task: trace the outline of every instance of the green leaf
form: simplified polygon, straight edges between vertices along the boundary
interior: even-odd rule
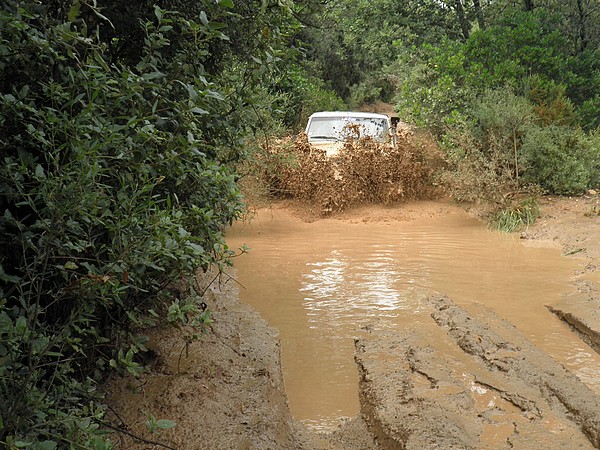
[[[195,114],[201,114],[199,115],[209,114],[209,112],[208,111],[198,107],[194,107],[190,109],[191,112]]]
[[[202,24],[206,26],[209,22],[205,11],[201,11],[199,18]]]
[[[171,420],[165,419],[160,419],[156,421],[156,425],[158,429],[168,429],[172,428],[176,426],[176,422]]]
[[[35,171],[35,175],[37,179],[45,179],[46,177],[44,169],[39,163],[36,167]]]
[[[5,329],[8,327],[12,326],[12,321],[11,319],[6,312],[2,312],[1,314],[0,312],[0,329]]]
[[[12,283],[17,283],[22,280],[21,279],[20,277],[11,275],[5,273],[3,268],[1,264],[0,266],[0,281],[2,281]]]
[[[163,14],[161,9],[157,6],[155,6],[154,11],[155,15],[159,22],[162,20]]]
[[[141,76],[144,80],[149,81],[155,80],[160,78],[164,78],[165,76],[165,74],[159,71],[153,71],[155,72],[145,73]]]
[[[27,321],[25,317],[21,316],[19,316],[15,324],[15,331],[19,334],[24,334],[27,329]]]
[[[64,264],[64,268],[68,270],[74,270],[78,269],[78,265],[74,262],[73,261],[69,261]]]
[[[47,440],[41,442],[37,444],[38,449],[43,450],[53,450],[57,447],[57,443],[54,441]]]
[[[219,6],[226,8],[232,8],[234,7],[234,3],[233,0],[219,0]]]
[[[204,248],[200,245],[191,242],[187,244],[190,246],[188,247],[192,248],[197,255],[200,255],[204,253]]]
[[[77,17],[79,14],[81,5],[79,0],[74,0],[73,4],[70,8],[67,17],[69,22],[73,22]]]
[[[215,31],[227,28],[227,26],[225,23],[217,22],[211,22],[208,26],[211,31]]]

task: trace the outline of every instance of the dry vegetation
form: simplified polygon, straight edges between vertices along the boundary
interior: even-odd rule
[[[432,140],[425,135],[417,134],[411,131],[406,131],[399,134],[397,144],[393,147],[375,142],[370,139],[352,140],[347,142],[336,158],[327,158],[324,151],[310,146],[305,136],[301,136],[291,145],[281,142],[267,152],[268,156],[261,160],[259,177],[253,176],[252,190],[257,191],[257,179],[260,178],[274,196],[282,198],[294,198],[318,208],[321,215],[325,215],[363,204],[394,204],[407,200],[429,198],[435,194],[434,176],[443,164],[442,154]]]

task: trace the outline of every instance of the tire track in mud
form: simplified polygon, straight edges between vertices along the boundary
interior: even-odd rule
[[[468,314],[465,310],[455,305],[448,298],[441,298],[436,301],[435,310],[432,316],[438,325],[444,328],[464,351],[476,357],[487,367],[504,372],[511,378],[516,378],[537,387],[542,395],[554,409],[560,409],[561,404],[568,412],[571,420],[575,421],[595,447],[600,447],[600,398],[575,376],[531,344],[509,323],[498,318],[490,311],[486,313],[487,324]]]
[[[512,325],[498,317],[486,307],[476,304],[474,314],[456,305],[446,297],[432,297],[431,302],[431,316],[439,328],[406,329],[402,332],[376,331],[371,336],[356,341],[356,361],[359,367],[361,412],[382,448],[464,448],[600,448],[600,398],[576,377],[526,340]]]
[[[597,303],[597,299],[594,301],[583,299],[570,299],[569,301],[554,305],[547,305],[548,310],[554,314],[564,322],[585,342],[596,352],[600,354],[600,310],[596,307]]]

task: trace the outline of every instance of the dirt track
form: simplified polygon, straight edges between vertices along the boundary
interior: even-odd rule
[[[448,342],[442,347],[415,329],[398,334],[375,334],[373,340],[357,342],[357,360],[362,375],[360,391],[363,409],[383,448],[430,448],[435,445],[444,448],[591,448],[590,441],[598,445],[597,429],[600,424],[600,400],[575,377],[530,344],[509,324],[497,318],[493,312],[483,308],[474,315],[455,305],[447,298],[433,298],[433,318],[454,342]],[[459,345],[467,356],[463,362],[448,358],[443,347]],[[567,416],[578,418],[574,424]]]
[[[190,354],[179,359],[184,343],[172,330],[153,330],[150,335],[152,348],[159,356],[150,372],[139,379],[118,379],[108,386],[108,401],[119,417],[113,416],[115,425],[125,427],[129,433],[144,438],[146,442],[137,441],[138,448],[161,448],[148,442],[156,441],[174,448],[290,448],[357,449],[382,448],[600,448],[600,399],[578,379],[533,346],[510,325],[482,307],[465,310],[444,297],[432,297],[430,304],[432,320],[438,325],[438,336],[424,336],[416,330],[406,330],[401,333],[382,333],[372,328],[368,337],[356,342],[356,360],[361,376],[360,383],[361,415],[329,435],[313,435],[295,422],[287,408],[281,372],[277,334],[249,308],[237,302],[236,285],[227,282],[221,289],[212,289],[206,300],[216,317],[212,332],[190,346]],[[560,245],[566,254],[581,257],[581,270],[576,274],[571,294],[559,305],[548,305],[549,309],[570,324],[576,332],[598,351],[600,299],[596,283],[600,261],[600,218],[596,212],[597,197],[574,199],[546,199],[543,208],[543,216],[536,226],[521,234],[525,245]],[[157,418],[168,418],[177,421],[176,428],[152,435],[143,424],[150,414]],[[445,356],[444,346],[460,347],[463,357],[451,360]],[[129,436],[123,435],[114,442],[121,448],[132,448],[136,441]]]

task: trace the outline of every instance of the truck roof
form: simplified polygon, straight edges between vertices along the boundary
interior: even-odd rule
[[[323,111],[314,113],[309,117],[344,117],[367,118],[374,118],[389,119],[389,116],[384,114],[364,112],[352,111]]]

